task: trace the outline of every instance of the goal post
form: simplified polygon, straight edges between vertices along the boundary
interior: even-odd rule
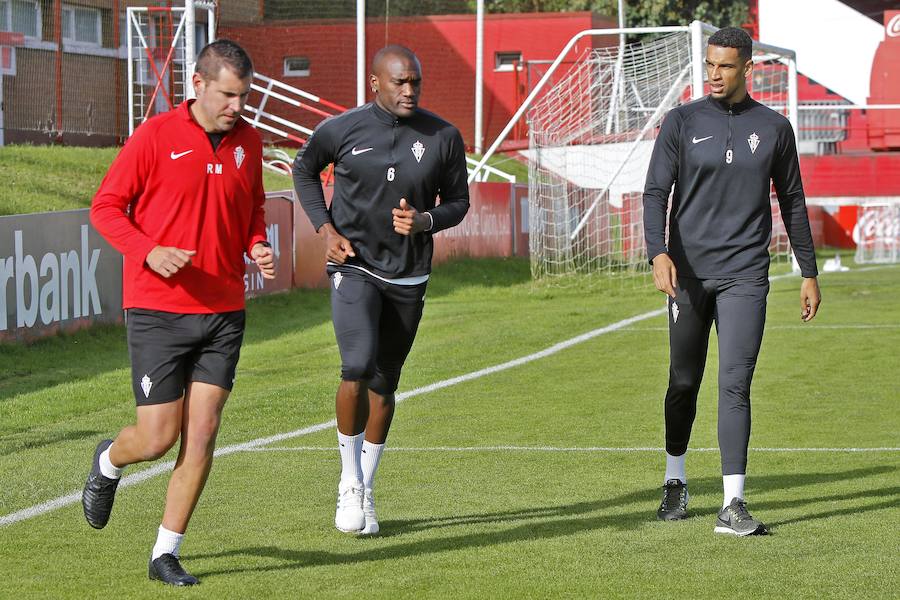
[[[691,26],[586,30],[576,35],[558,55],[477,166],[471,180],[524,115],[528,124],[529,144],[526,154],[529,165],[529,241],[533,275],[536,279],[571,274],[583,274],[630,277],[650,270],[644,248],[641,196],[652,149],[660,124],[671,108],[705,95],[705,49],[708,38],[718,28],[696,21]],[[755,99],[789,117],[797,134],[797,107],[795,53],[787,49],[754,43],[754,73],[747,86]],[[617,36],[624,33],[635,42],[599,47],[585,51],[552,86],[547,83],[579,39],[588,36]],[[773,230],[771,250],[774,255],[789,257],[787,238],[773,193]]]
[[[206,43],[216,40],[216,2],[212,0],[184,0],[183,6],[154,6],[144,7],[130,6],[126,8],[127,75],[128,95],[128,131],[129,137],[137,127],[151,116],[172,109],[183,101],[194,97],[192,82],[199,42]],[[206,10],[206,23],[198,22],[197,10]]]

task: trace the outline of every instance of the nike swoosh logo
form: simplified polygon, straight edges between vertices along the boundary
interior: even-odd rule
[[[170,154],[170,159],[175,160],[193,152],[193,150],[189,150],[176,154],[173,150]]]
[[[714,136],[706,136],[708,137],[699,138],[699,139],[695,137],[692,138],[692,143],[695,144],[705,141],[712,138]]]
[[[358,150],[354,147],[351,151],[352,155],[356,156],[357,155],[370,151],[374,149],[373,147],[366,148]]]

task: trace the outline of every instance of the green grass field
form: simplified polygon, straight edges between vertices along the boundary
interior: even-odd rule
[[[0,188],[0,216],[88,208],[108,168],[118,153],[119,148],[91,148],[79,147],[13,145],[0,147],[0,170],[3,174],[3,184]],[[488,163],[516,174],[519,182],[527,183],[527,167],[517,161],[496,155]],[[267,191],[279,191],[293,188],[292,178],[264,170],[264,186]]]
[[[297,432],[333,419],[333,395],[338,379],[338,355],[329,319],[327,292],[304,291],[256,300],[248,308],[248,331],[234,392],[228,403],[218,447],[222,448],[292,431],[294,437],[219,457],[181,550],[185,567],[203,580],[198,588],[176,591],[147,580],[147,560],[159,522],[167,477],[160,474],[119,490],[111,523],[99,532],[86,525],[78,502],[0,527],[0,596],[12,598],[263,598],[551,598],[896,598],[900,549],[900,363],[900,267],[886,267],[822,275],[824,304],[815,322],[800,324],[797,277],[776,280],[769,297],[768,325],[753,390],[754,423],[747,490],[751,510],[771,526],[771,536],[737,539],[712,533],[722,491],[716,442],[715,343],[711,350],[688,462],[692,518],[679,523],[655,521],[664,460],[658,448],[663,442],[662,400],[667,374],[667,340],[662,295],[647,288],[613,291],[531,285],[526,261],[488,260],[442,264],[432,278],[422,327],[400,384],[403,394],[379,474],[377,493],[382,535],[367,540],[337,532],[332,524],[339,463],[332,427],[301,436]],[[80,490],[96,443],[131,421],[134,413],[123,329],[103,328],[23,346],[0,346],[0,518]],[[660,313],[518,366],[425,393],[418,388],[533,354],[565,340],[652,311]],[[138,464],[125,471],[132,476],[152,466]]]

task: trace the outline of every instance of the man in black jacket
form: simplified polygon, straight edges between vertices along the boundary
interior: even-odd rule
[[[764,330],[772,220],[769,189],[774,182],[782,216],[803,277],[800,293],[801,319],[805,322],[814,318],[821,300],[815,260],[793,131],[787,119],[748,96],[746,79],[752,71],[752,41],[745,31],[731,27],[719,30],[708,41],[706,65],[711,95],[675,108],[665,118],[653,150],[643,198],[646,241],[656,287],[669,296],[670,367],[668,390],[665,399],[666,447],[666,471],[662,502],[656,515],[663,520],[685,519],[688,499],[685,457],[696,410],[697,397],[704,369],[711,323],[715,320],[719,346],[719,388],[718,433],[723,475],[724,501],[714,531],[742,536],[767,533],[765,525],[750,515],[743,497],[750,429],[750,386]],[[665,237],[667,202],[674,183],[667,246]]]
[[[417,106],[422,78],[420,62],[410,49],[390,45],[375,54],[369,81],[376,100],[321,123],[296,157],[293,170],[295,187],[302,205],[316,230],[325,235],[327,268],[330,277],[333,322],[342,362],[342,377],[336,400],[338,438],[342,464],[335,521],[338,530],[366,535],[379,532],[373,492],[375,474],[393,416],[396,390],[402,366],[411,348],[422,312],[433,249],[432,234],[460,223],[469,208],[466,164],[462,137],[454,126]],[[334,163],[335,185],[331,207],[327,210],[318,174],[328,163]]]

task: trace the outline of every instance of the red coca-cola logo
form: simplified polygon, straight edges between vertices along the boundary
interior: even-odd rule
[[[900,245],[900,205],[894,206],[866,207],[862,210],[853,231],[853,241],[858,245],[877,244],[887,244]]]
[[[900,36],[900,14],[896,14],[886,25],[886,34],[890,37],[896,37]]]

